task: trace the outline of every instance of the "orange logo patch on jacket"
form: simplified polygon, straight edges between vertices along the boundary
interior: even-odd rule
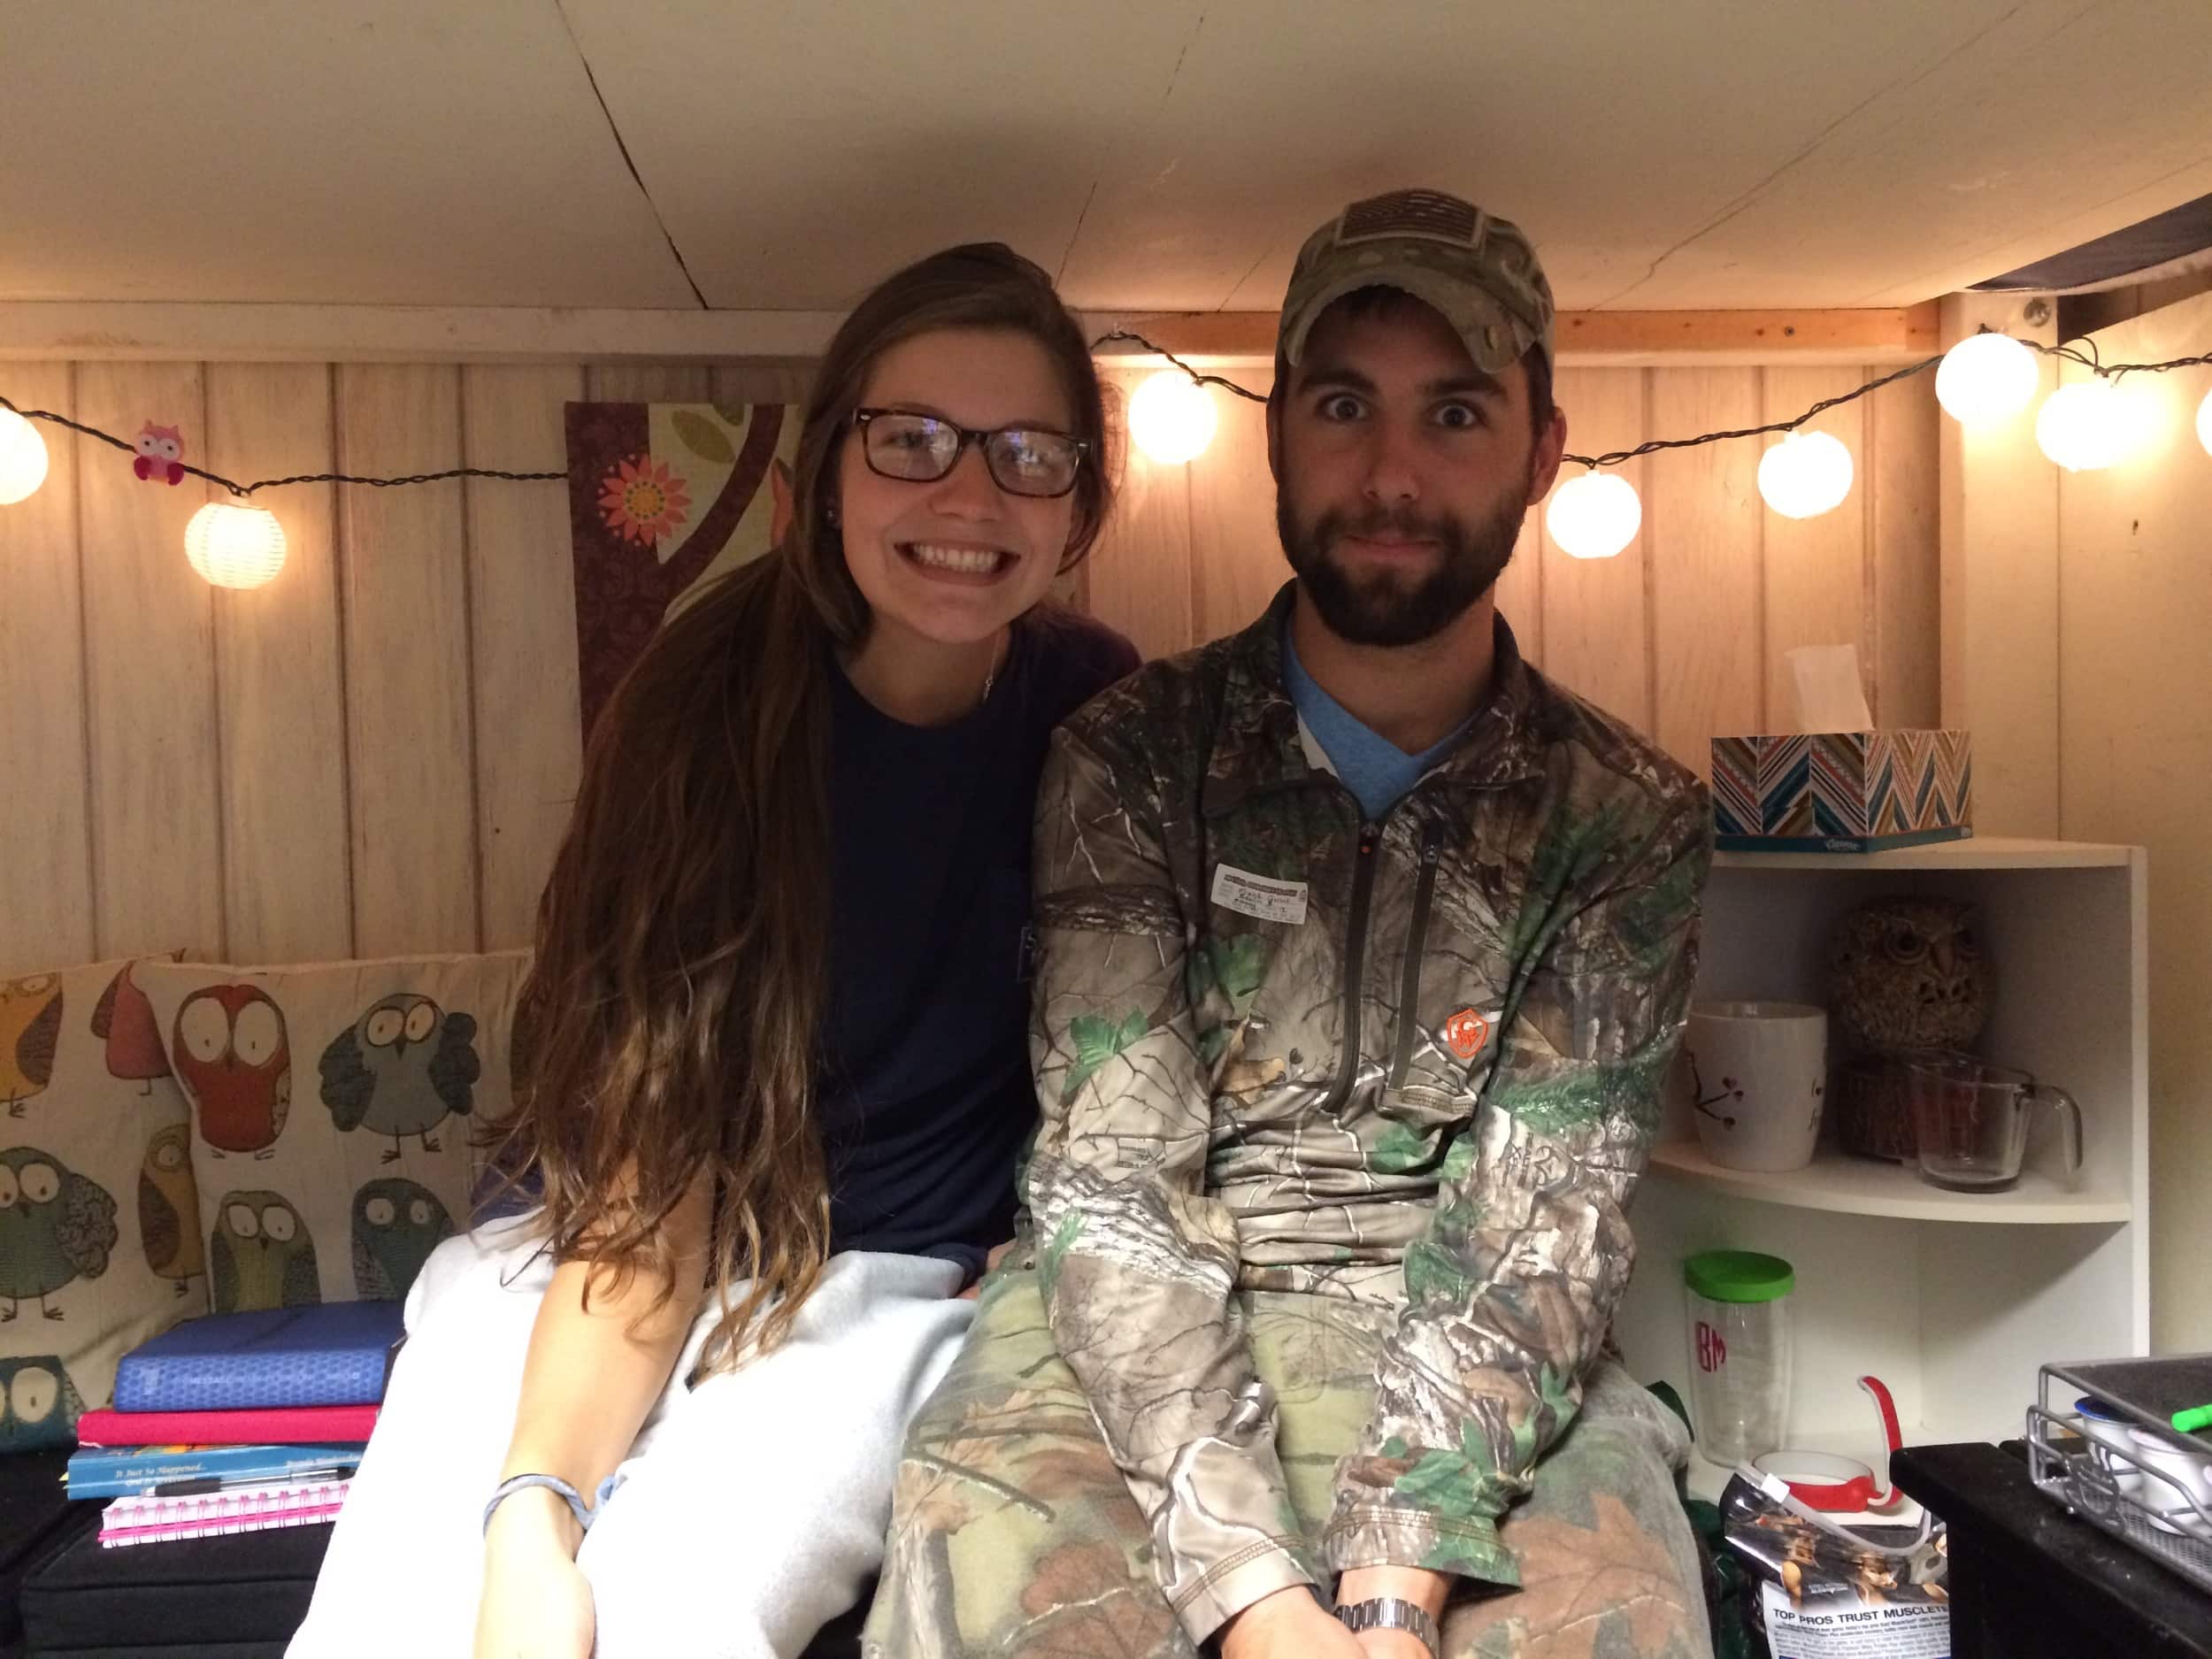
[[[1454,1054],[1463,1061],[1472,1059],[1482,1048],[1486,1041],[1490,1029],[1488,1023],[1472,1009],[1463,1009],[1448,1018],[1444,1025],[1444,1040]]]

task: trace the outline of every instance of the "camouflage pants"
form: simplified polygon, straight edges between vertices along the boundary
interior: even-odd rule
[[[1190,1656],[1193,1647],[1155,1585],[1147,1528],[1047,1327],[1035,1271],[1018,1268],[994,1274],[958,1361],[909,1428],[882,1578],[864,1639],[866,1659],[969,1659],[970,1655]],[[1502,1524],[1524,1578],[1519,1591],[1477,1592],[1454,1602],[1443,1620],[1444,1659],[1701,1659],[1711,1654],[1697,1554],[1675,1486],[1688,1440],[1678,1420],[1609,1361],[1592,1377],[1583,1411],[1539,1470],[1534,1493]],[[1366,1415],[1385,1311],[1306,1294],[1247,1293],[1248,1330],[1258,1371],[1279,1394],[1279,1448],[1294,1503],[1311,1535],[1332,1509],[1333,1470]]]

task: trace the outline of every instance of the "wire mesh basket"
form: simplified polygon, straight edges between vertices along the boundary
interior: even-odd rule
[[[2075,1365],[2046,1365],[2039,1373],[2039,1402],[2027,1411],[2025,1438],[2033,1484],[2073,1512],[2155,1559],[2200,1587],[2212,1592],[2212,1446],[2171,1429],[2172,1399],[2200,1405],[2212,1397],[2212,1355],[2182,1360],[2112,1361]],[[2204,1376],[2201,1385],[2187,1380],[2192,1373]],[[2078,1409],[2093,1401],[2093,1412]]]

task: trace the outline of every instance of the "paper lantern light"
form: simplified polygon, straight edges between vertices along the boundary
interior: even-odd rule
[[[50,465],[47,446],[33,423],[12,409],[0,409],[0,506],[17,504],[36,491],[47,478]]]
[[[1632,485],[1622,475],[1592,470],[1561,485],[1555,492],[1546,513],[1547,527],[1562,551],[1575,558],[1594,559],[1616,557],[1633,541],[1640,526],[1640,500]]]
[[[2071,472],[2105,469],[2117,464],[2133,449],[2137,435],[2138,412],[2128,397],[2108,377],[2101,376],[2059,388],[2044,403],[2038,415],[2035,432],[2038,444],[2048,458]]]
[[[2026,407],[2038,391],[2040,375],[2034,352],[2017,340],[1999,333],[1979,333],[1962,339],[1946,353],[1937,371],[1935,391],[1939,403],[1952,417],[1969,426],[2006,419]]]
[[[1130,402],[1129,420],[1133,437],[1148,456],[1156,463],[1171,465],[1186,463],[1205,451],[1217,428],[1217,412],[1210,394],[1180,370],[1168,370],[1150,377],[1139,387]]]
[[[220,588],[255,588],[272,580],[284,565],[288,545],[282,527],[273,513],[259,507],[227,503],[211,503],[199,509],[188,523],[185,538],[188,560],[204,580]]]
[[[1791,518],[1804,519],[1832,511],[1847,496],[1854,479],[1854,465],[1849,449],[1837,438],[1823,432],[1791,432],[1764,453],[1756,473],[1760,494],[1775,511]]]

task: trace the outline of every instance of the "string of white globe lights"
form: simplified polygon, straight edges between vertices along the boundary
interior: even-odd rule
[[[1578,558],[1613,557],[1632,542],[1641,526],[1641,503],[1632,483],[1612,467],[1645,455],[1740,438],[1778,434],[1762,457],[1756,475],[1759,492],[1773,511],[1795,519],[1815,517],[1837,508],[1848,495],[1855,472],[1849,448],[1832,434],[1802,428],[1821,412],[1935,367],[1937,401],[1948,414],[1970,427],[2010,419],[2032,402],[2042,380],[2036,353],[2060,357],[2092,370],[2092,378],[2055,388],[2037,412],[2037,444],[2054,463],[2072,472],[2105,469],[2126,458],[2148,437],[2144,412],[2120,388],[2123,376],[2212,365],[2212,353],[2156,363],[2101,364],[2093,347],[2045,346],[1984,329],[1949,349],[1814,405],[1790,419],[1736,430],[1647,442],[1628,449],[1563,457],[1587,469],[1555,488],[1546,513],[1546,526],[1563,552]],[[1132,437],[1155,463],[1179,465],[1203,452],[1216,430],[1217,411],[1204,388],[1214,384],[1255,402],[1265,397],[1220,375],[1204,374],[1137,333],[1115,329],[1095,343],[1125,339],[1173,365],[1140,384],[1128,406]],[[2198,407],[2194,429],[2204,449],[2212,454],[2212,391]]]
[[[250,500],[259,490],[319,482],[388,489],[469,477],[522,482],[565,480],[564,472],[515,472],[469,466],[403,476],[371,476],[334,472],[291,475],[242,483],[157,451],[150,457],[139,443],[47,410],[24,409],[0,395],[0,507],[15,505],[35,493],[47,478],[50,457],[34,421],[50,423],[145,459],[141,463],[165,471],[172,484],[189,474],[223,488],[233,500],[203,504],[188,521],[184,540],[188,561],[202,577],[219,588],[250,588],[260,587],[279,574],[288,554],[287,537],[276,515]]]
[[[1632,485],[1612,467],[1647,454],[1744,437],[1779,434],[1761,459],[1756,480],[1763,497],[1777,512],[1801,519],[1831,511],[1847,496],[1855,474],[1850,451],[1832,434],[1801,430],[1816,414],[1938,365],[1936,395],[1943,409],[1968,426],[2010,419],[2034,398],[2041,380],[2034,353],[2058,357],[2092,370],[2092,379],[2062,386],[2046,398],[2035,422],[2038,444],[2054,462],[2073,472],[2106,468],[2126,457],[2146,438],[2145,421],[2119,387],[2122,377],[2212,364],[2212,353],[2156,363],[2102,365],[2091,348],[2047,347],[1984,330],[1948,349],[1812,406],[1790,420],[1686,438],[1651,440],[1627,450],[1564,457],[1588,469],[1555,489],[1547,512],[1547,526],[1563,552],[1582,558],[1609,557],[1624,549],[1640,529],[1641,504]],[[465,478],[516,481],[560,481],[566,473],[465,467],[390,478],[327,472],[239,482],[173,459],[161,465],[222,487],[233,499],[206,503],[191,517],[184,536],[192,568],[218,587],[255,588],[275,577],[287,557],[286,535],[275,515],[250,499],[260,490],[312,482],[387,489]],[[1130,402],[1132,435],[1151,458],[1161,465],[1183,465],[1204,451],[1216,431],[1217,410],[1203,388],[1215,384],[1254,402],[1266,398],[1222,376],[1204,374],[1139,334],[1118,328],[1093,343],[1125,339],[1175,365],[1144,381]],[[53,424],[128,453],[141,452],[134,442],[47,410],[22,409],[0,395],[0,508],[23,502],[45,482],[50,460],[35,422]],[[2194,426],[2201,445],[2212,453],[2212,391],[2198,408]]]

